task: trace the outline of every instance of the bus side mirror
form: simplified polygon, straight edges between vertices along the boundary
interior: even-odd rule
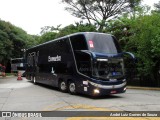
[[[123,52],[124,56],[125,54],[130,56],[131,58],[132,60],[133,58],[134,63],[137,63],[138,61],[134,54],[130,52]]]

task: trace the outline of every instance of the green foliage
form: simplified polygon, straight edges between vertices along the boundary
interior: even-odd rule
[[[55,39],[57,34],[56,32],[48,32],[44,33],[40,38],[39,36],[39,43],[41,43],[49,41]]]
[[[160,32],[159,34],[155,36],[156,37],[152,39],[151,44],[152,45],[151,49],[151,53],[155,53],[152,55],[155,55],[151,57],[154,57],[159,58],[160,54]]]
[[[13,47],[12,43],[13,42],[8,39],[8,35],[4,32],[0,30],[0,61],[4,60],[5,59],[9,59],[12,54]]]
[[[57,37],[61,37],[66,35],[78,32],[93,32],[97,31],[95,26],[93,25],[88,24],[84,24],[81,22],[79,23],[75,23],[76,25],[71,24],[71,25],[65,27],[59,30],[59,34],[58,32]]]
[[[154,12],[156,12],[160,13],[160,0],[159,2],[154,4],[155,9]]]
[[[157,66],[158,68],[157,63],[159,63],[159,61],[160,60],[156,59],[158,53],[158,49],[160,49],[158,45],[159,44],[155,45],[156,42],[157,44],[159,40],[160,30],[160,22],[159,24],[160,15],[156,14],[153,14],[149,16],[140,17],[142,18],[137,19],[136,23],[133,27],[136,33],[136,36],[133,37],[134,40],[136,40],[137,51],[138,57],[139,57],[141,62],[139,62],[138,67],[139,65],[139,70],[142,76],[143,75],[148,76],[152,79],[156,79],[152,76],[150,76],[152,74],[150,73],[155,74],[152,72],[156,71],[154,70]]]
[[[36,44],[34,41],[34,38],[26,33],[25,31],[20,28],[17,27],[13,25],[8,22],[7,22],[0,20],[0,63],[4,64],[5,65],[6,65],[10,58],[23,57],[23,52],[20,50],[26,48],[30,46],[32,46]]]
[[[136,56],[138,60],[137,67],[138,73],[141,78],[144,79],[158,80],[159,79],[157,75],[159,71],[160,65],[159,57],[160,53],[160,21],[159,23],[160,18],[160,14],[156,13],[152,13],[154,14],[140,16],[134,19],[130,19],[126,17],[121,18],[115,21],[110,21],[108,24],[106,31],[109,32],[110,32],[116,36],[119,40],[124,51],[129,51],[133,52]]]
[[[79,22],[81,23],[75,23],[75,25],[73,24],[67,26],[63,28],[58,27],[56,28],[52,26],[50,28],[49,26],[45,27],[44,26],[45,30],[42,31],[49,31],[47,32],[43,32],[45,33],[40,36],[38,41],[40,42],[38,43],[48,42],[46,41],[52,40],[57,38],[62,37],[66,35],[73,34],[71,33],[84,32],[93,32],[97,31],[96,28],[96,26],[94,25],[87,24],[83,24],[83,22]]]

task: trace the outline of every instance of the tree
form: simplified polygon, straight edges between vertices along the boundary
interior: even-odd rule
[[[61,37],[67,35],[79,32],[96,32],[97,31],[95,25],[88,24],[88,23],[85,24],[82,22],[77,23],[79,22],[75,23],[75,25],[73,24],[67,26],[63,28],[59,29],[59,34],[58,32],[57,37]]]
[[[116,20],[113,20],[109,22],[108,23],[105,31],[114,34],[118,39],[122,47],[123,51],[129,51],[135,54],[136,57],[138,61],[136,65],[138,73],[138,77],[140,78],[140,82],[142,86],[160,86],[160,73],[159,75],[160,67],[160,63],[159,59],[160,51],[160,24],[159,20],[160,18],[160,14],[156,12],[152,12],[154,13],[147,15],[143,15],[139,14],[135,19],[132,19],[128,17],[122,17]]]
[[[39,40],[39,44],[42,43],[55,39],[57,34],[56,32],[48,32],[44,33],[44,34],[40,36]]]
[[[101,31],[102,31],[106,23],[106,21],[112,18],[114,18],[125,12],[129,12],[134,10],[132,9],[142,0],[64,0],[62,1],[68,5],[65,9],[70,12],[73,16],[83,19],[86,19],[90,25],[93,22],[97,24],[98,26],[98,30]]]
[[[9,36],[4,32],[1,30],[0,31],[0,63],[6,64],[5,63],[5,61],[3,61],[9,59],[12,54],[13,47],[12,43],[13,42],[9,40]]]
[[[45,26],[41,28],[41,30],[40,34],[42,35],[48,32],[58,32],[61,26],[62,25],[57,25],[56,27],[52,26]]]
[[[20,50],[23,49],[33,46],[31,45],[34,45],[37,43],[33,40],[35,39],[30,35],[28,35],[25,31],[20,28],[13,25],[11,23],[0,20],[0,63],[2,63],[6,66],[10,59],[10,58],[23,57],[23,52]]]
[[[141,17],[137,18],[136,22],[133,24],[131,26],[135,34],[134,35],[130,37],[130,42],[131,40],[135,43],[136,49],[136,51],[135,52],[139,62],[137,63],[138,69],[139,75],[140,75],[142,80],[144,81],[143,84],[147,84],[147,83],[151,86],[160,86],[160,81],[158,73],[159,73],[160,67],[159,57],[160,51],[159,37],[160,35],[160,22],[159,24],[160,15],[155,13],[154,14],[148,15]],[[148,82],[146,81],[150,81],[150,83]]]
[[[155,12],[159,12],[160,14],[160,0],[159,2],[154,4],[155,9],[156,7]]]
[[[53,26],[46,26],[42,28],[42,32],[40,33],[44,33],[38,38],[39,43],[48,42],[46,41],[52,40],[57,38],[62,37],[66,35],[67,35],[79,32],[95,32],[97,31],[95,25],[92,25],[87,23],[85,24],[81,21],[82,22],[77,22],[74,24],[72,24],[62,28],[60,28],[60,26],[55,27]]]

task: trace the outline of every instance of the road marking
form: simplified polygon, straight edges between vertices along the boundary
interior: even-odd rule
[[[111,111],[110,109],[99,107],[89,105],[83,104],[74,104],[66,105],[66,103],[65,102],[61,102],[59,103],[55,103],[57,104],[50,105],[44,108],[43,111],[61,111],[69,109],[72,110],[78,109],[82,109],[86,110],[87,108],[87,110],[102,111]],[[117,111],[118,110],[111,110],[113,111]],[[62,107],[59,107],[60,104]]]
[[[88,110],[95,111],[118,111],[120,110],[115,110],[106,108],[98,107],[90,105],[82,104],[74,104],[66,105],[66,103],[64,102],[59,102],[61,103],[57,103],[52,105],[47,106],[44,110],[47,111],[60,111],[73,110],[73,111],[78,109],[79,110],[86,110],[90,111]],[[160,120],[158,117],[68,117],[70,118],[66,118],[66,120]],[[59,107],[57,106],[61,105],[61,107]]]
[[[72,104],[68,106],[58,107],[60,108],[56,108],[55,109],[56,105],[63,104],[65,103],[56,103],[58,104],[51,105],[48,107],[46,108],[50,108],[47,110],[51,110],[52,109],[54,111],[61,111],[69,109],[72,110],[82,109],[85,110],[100,111],[118,111],[120,110],[115,110],[111,109],[113,110],[110,109],[99,107],[89,105],[81,104]],[[158,117],[69,117],[71,118],[66,118],[66,120],[160,120]]]
[[[47,106],[41,110],[44,111],[54,111],[54,110],[58,108],[55,108],[59,105],[61,105],[66,104],[64,102],[60,102],[55,104]]]
[[[55,109],[59,111],[60,110],[72,109],[74,110],[77,109],[83,109],[87,110],[85,109],[89,110],[100,111],[107,111],[107,109],[106,108],[102,108],[88,105],[82,104],[73,104],[69,106],[64,106],[60,108]],[[110,111],[109,109],[108,111]]]

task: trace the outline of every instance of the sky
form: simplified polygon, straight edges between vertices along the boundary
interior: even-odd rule
[[[62,26],[63,27],[74,23],[80,19],[73,17],[70,13],[65,10],[64,11],[65,4],[62,3],[61,0],[0,0],[0,19],[11,23],[14,25],[19,27],[26,31],[29,34],[36,35],[40,34],[41,28],[45,26],[52,26],[56,27],[56,26],[61,24]],[[147,4],[148,5],[153,6],[154,3],[158,3],[159,0],[143,0],[143,4]]]

